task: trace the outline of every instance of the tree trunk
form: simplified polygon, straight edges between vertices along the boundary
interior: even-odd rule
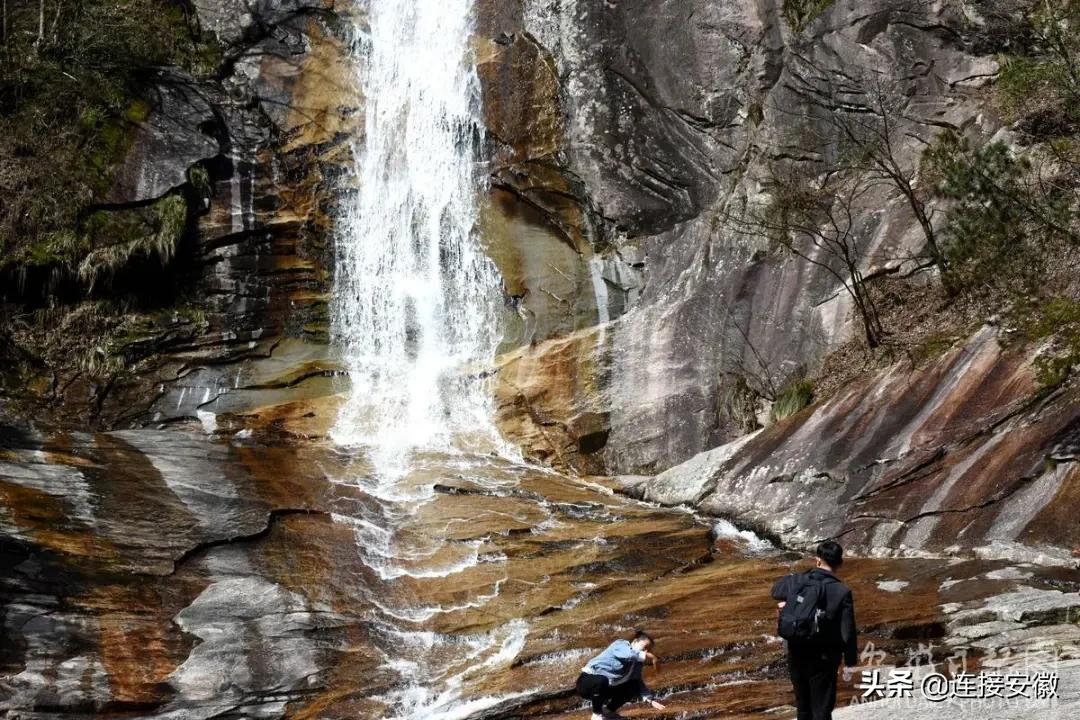
[[[925,204],[917,195],[905,177],[903,183],[897,183],[898,187],[906,199],[922,230],[931,259],[940,270],[943,284],[949,295],[953,292],[950,283],[949,269],[947,261],[937,242],[936,234]]]
[[[56,44],[58,40],[58,31],[59,21],[61,16],[63,4],[62,0],[58,0],[55,13],[50,32],[51,39],[54,44]]]
[[[867,343],[870,349],[875,349],[881,345],[883,332],[873,304],[868,295],[867,289],[861,278],[854,272],[851,277],[851,287],[850,292],[863,325]]]

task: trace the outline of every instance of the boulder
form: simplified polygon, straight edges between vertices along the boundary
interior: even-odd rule
[[[222,149],[212,133],[218,121],[205,89],[188,77],[174,71],[163,74],[145,99],[150,108],[147,118],[136,125],[131,146],[115,176],[114,184],[104,200],[111,204],[133,204],[155,199],[188,182],[188,169],[199,162],[215,157]]]

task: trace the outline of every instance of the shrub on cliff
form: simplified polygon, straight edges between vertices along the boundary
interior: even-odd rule
[[[836,0],[784,0],[782,7],[782,14],[789,27],[796,33],[801,33],[829,7]]]
[[[175,254],[187,228],[188,205],[182,194],[171,194],[146,207],[110,212],[100,211],[90,216],[86,223],[86,234],[91,240],[94,248],[81,261],[78,268],[78,276],[90,289],[101,281],[112,278],[135,258],[167,264]]]
[[[1007,118],[1017,122],[1019,129],[1036,138],[1059,137],[1075,134],[1080,127],[1080,0],[1038,0],[1022,16],[1026,19],[1017,30],[1028,40],[1021,47],[1022,51],[1001,56],[1002,69],[995,89],[998,102]]]
[[[1050,388],[1060,385],[1068,378],[1080,361],[1080,301],[1064,298],[1053,298],[1037,306],[1030,315],[1034,318],[1029,331],[1035,340],[1049,339],[1048,343],[1035,363],[1038,380],[1043,387]]]
[[[1066,245],[1075,245],[1078,239],[1074,231],[1077,202],[1076,179],[1071,172],[1036,148],[1026,156],[1017,156],[1004,142],[995,142],[979,147],[952,133],[943,133],[924,154],[924,168],[938,196],[949,203],[946,223],[943,230],[949,286],[959,291],[982,288],[1021,293],[1032,292],[1045,273],[1045,260],[1055,255],[1054,248]]]
[[[927,143],[929,122],[919,118],[911,104],[917,89],[908,78],[897,78],[858,69],[842,74],[828,72],[807,58],[800,57],[792,63],[792,89],[806,101],[807,107],[794,115],[801,121],[808,119],[822,123],[826,129],[824,135],[808,139],[824,157],[835,157],[828,169],[828,173],[839,173],[863,183],[878,183],[889,188],[908,206],[924,237],[926,259],[944,271],[948,261],[941,249],[933,217],[934,211],[919,181],[918,152],[910,151],[913,142]]]
[[[812,381],[803,379],[794,381],[781,390],[772,406],[770,415],[774,422],[780,421],[797,413],[810,405],[814,397],[814,385]]]
[[[741,233],[766,242],[828,272],[851,299],[869,347],[874,348],[882,343],[885,333],[864,273],[859,221],[863,207],[876,182],[865,174],[833,172],[819,177],[799,171],[798,166],[778,166],[771,169],[763,184],[769,200],[764,204],[747,203],[747,207],[731,210],[723,217],[729,226]]]

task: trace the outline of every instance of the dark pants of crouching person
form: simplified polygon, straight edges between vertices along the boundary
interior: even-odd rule
[[[611,685],[607,677],[582,672],[579,676],[576,683],[576,693],[581,697],[591,702],[593,714],[601,714],[605,712],[613,712],[626,703],[640,699],[646,692],[642,682],[636,679],[630,679],[623,683],[616,685]]]

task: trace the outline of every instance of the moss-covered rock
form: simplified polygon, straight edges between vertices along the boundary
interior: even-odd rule
[[[215,74],[222,56],[212,35],[202,32],[196,17],[184,5],[166,0],[133,0],[121,3],[104,0],[87,0],[69,8],[60,6],[40,38],[37,12],[16,6],[6,17],[5,57],[0,66],[0,190],[0,269],[70,264],[83,250],[79,241],[71,239],[84,208],[103,201],[113,185],[114,176],[131,147],[138,130],[154,112],[154,100],[146,94],[157,68],[173,66],[199,78]]]
[[[176,192],[144,208],[113,211],[102,210],[94,213],[87,222],[86,232],[93,249],[79,262],[78,275],[89,288],[93,288],[100,280],[113,276],[120,271],[134,258],[155,259],[165,266],[171,262],[187,229],[188,221],[188,205],[183,195]]]

